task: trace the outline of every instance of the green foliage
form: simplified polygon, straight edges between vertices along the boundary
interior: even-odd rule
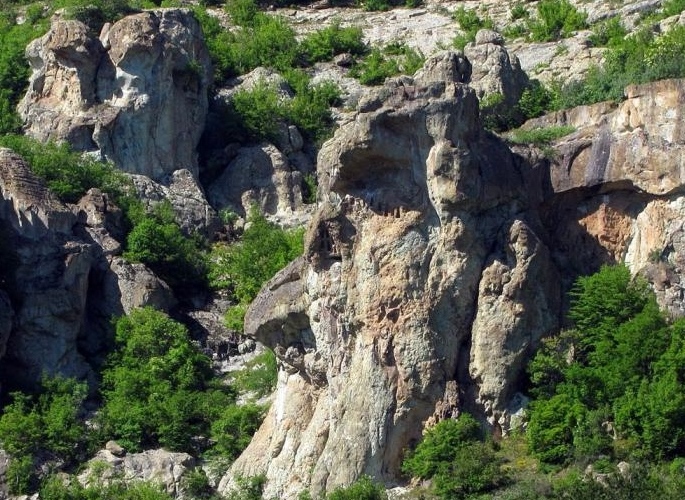
[[[264,283],[303,251],[302,231],[286,231],[269,222],[254,209],[249,216],[249,227],[245,231],[240,242],[230,246],[216,245],[212,251],[209,277],[211,286],[220,289],[230,289],[240,304],[247,305],[254,299]]]
[[[216,497],[213,489],[210,484],[209,479],[205,471],[198,467],[185,473],[183,477],[183,487],[185,492],[188,497],[194,500],[210,500]]]
[[[433,477],[443,465],[451,461],[455,450],[467,443],[478,441],[483,434],[480,425],[470,414],[463,414],[457,419],[451,419],[443,420],[426,432],[423,439],[416,449],[405,458],[402,465],[402,471],[419,478],[426,479]]]
[[[357,78],[363,85],[378,85],[383,83],[387,77],[397,75],[400,71],[398,63],[394,58],[386,58],[379,48],[375,47],[370,52],[364,59],[353,67],[350,72],[350,76]]]
[[[285,120],[285,107],[275,88],[262,81],[257,83],[252,89],[242,89],[234,93],[230,102],[242,126],[247,132],[249,137],[257,141],[262,139],[275,140],[280,122]]]
[[[387,500],[387,495],[383,486],[374,482],[369,476],[363,476],[347,487],[340,487],[333,490],[330,494],[326,495],[326,500]]]
[[[75,203],[91,188],[98,188],[119,198],[125,194],[128,182],[123,174],[115,169],[111,164],[98,161],[73,151],[68,144],[41,143],[26,136],[16,135],[6,135],[0,137],[0,145],[11,149],[25,159],[35,174],[45,180],[49,188],[58,195],[61,200],[71,203]]]
[[[523,2],[519,2],[514,4],[511,8],[510,13],[511,20],[514,21],[521,19],[525,19],[529,17],[529,12],[527,6]]]
[[[205,286],[206,264],[200,240],[185,236],[177,223],[170,203],[166,201],[157,205],[151,213],[138,217],[134,217],[134,226],[127,238],[127,249],[124,256],[128,261],[144,263],[167,282],[174,289]]]
[[[543,146],[548,145],[555,140],[574,132],[575,128],[571,126],[549,126],[551,127],[527,129],[518,129],[510,132],[508,136],[509,140],[516,144],[532,144],[538,146]]]
[[[460,50],[464,48],[466,44],[475,40],[476,33],[481,29],[494,29],[494,22],[489,18],[481,19],[473,9],[468,10],[463,7],[454,10],[453,17],[458,23],[461,29],[464,33],[457,36],[453,41],[453,45]]]
[[[602,47],[606,46],[613,47],[619,47],[627,34],[627,31],[621,22],[620,17],[613,17],[605,21],[598,23],[591,28],[593,32],[590,38],[592,45],[596,47]]]
[[[172,496],[162,490],[161,485],[147,482],[135,481],[130,482],[118,481],[106,485],[102,484],[91,485],[84,487],[75,478],[65,485],[64,479],[58,476],[51,476],[42,483],[40,490],[40,500],[172,500]]]
[[[82,458],[88,447],[85,425],[80,417],[81,406],[86,397],[87,389],[86,384],[59,377],[51,378],[45,377],[42,381],[40,392],[35,395],[29,395],[19,392],[11,393],[12,402],[4,407],[0,423],[0,443],[3,449],[9,453],[11,458],[8,474],[10,487],[14,493],[26,493],[36,485],[34,462],[39,453],[45,453],[68,464],[72,464]]]
[[[571,35],[573,31],[584,29],[586,25],[587,14],[578,10],[567,0],[541,0],[537,6],[537,19],[530,22],[529,27],[532,39],[536,41],[552,41],[567,37]]]
[[[685,10],[685,0],[667,0],[663,2],[663,12],[664,16],[668,17],[680,14],[682,12]]]
[[[622,266],[604,267],[596,274],[578,279],[572,290],[569,315],[576,329],[567,331],[558,339],[546,341],[529,366],[531,380],[535,385],[533,392],[537,399],[531,405],[527,437],[532,453],[545,463],[565,464],[573,459],[582,463],[613,453],[650,459],[670,457],[685,452],[685,395],[683,363],[685,359],[685,324],[679,320],[669,325],[657,306],[653,294],[644,281],[631,279],[628,269]],[[606,422],[612,422],[621,439],[612,442],[604,428]]]
[[[37,7],[27,12],[26,21],[21,24],[16,23],[17,13],[10,8],[0,16],[0,66],[0,135],[18,132],[21,122],[15,110],[17,105],[27,86],[30,68],[25,56],[26,45],[32,40],[43,35],[47,29],[49,24],[43,13],[42,8]]]
[[[213,422],[211,428],[212,438],[216,441],[215,452],[219,453],[223,456],[233,460],[245,449],[251,440],[253,435],[260,426],[265,415],[265,407],[251,403],[238,406],[236,405],[231,405],[226,408],[218,419]]]
[[[107,367],[103,372],[102,392],[104,403],[100,416],[104,438],[117,439],[127,450],[136,451],[149,446],[163,446],[173,450],[193,451],[192,437],[208,432],[212,421],[219,417],[218,411],[231,403],[231,398],[222,387],[214,388],[209,358],[200,352],[197,346],[191,342],[186,329],[163,313],[150,308],[134,310],[130,315],[119,318],[116,323],[116,339],[117,349],[108,359]]]
[[[246,477],[238,477],[235,481],[237,488],[228,493],[227,500],[262,500],[262,494],[266,478],[262,475],[256,475],[258,476]]]
[[[506,477],[500,467],[501,463],[489,443],[483,442],[483,433],[480,425],[471,415],[463,414],[457,420],[443,420],[425,433],[424,438],[412,453],[406,456],[402,465],[402,471],[422,479],[433,479],[433,490],[438,497],[444,499],[464,498],[470,495],[490,491],[504,484]]]
[[[232,19],[238,26],[235,30],[225,30],[217,19],[210,15],[202,8],[195,8],[194,13],[202,27],[215,70],[215,81],[219,86],[229,78],[246,73],[259,66],[270,67],[282,72],[298,65],[302,57],[301,50],[295,36],[295,32],[281,16],[270,16],[258,10],[253,0],[236,0],[227,4],[227,10]]]
[[[339,21],[335,21],[329,26],[325,28],[314,32],[305,37],[302,42],[303,51],[310,63],[331,60],[335,55],[348,52],[353,55],[363,55],[367,50],[367,46],[363,41],[361,28],[357,27],[350,27],[342,28]]]
[[[244,368],[235,373],[233,382],[235,387],[241,392],[247,392],[254,393],[257,397],[262,397],[272,393],[276,385],[277,379],[277,362],[275,354],[267,348],[264,352],[245,364]]]

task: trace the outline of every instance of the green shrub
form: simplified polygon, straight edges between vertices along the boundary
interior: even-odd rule
[[[143,263],[161,277],[175,290],[185,290],[191,287],[204,287],[206,283],[206,263],[201,242],[197,239],[185,236],[176,222],[172,206],[166,201],[157,205],[151,213],[138,218],[134,217],[134,225],[127,238],[127,248],[123,256],[130,261]]]
[[[229,246],[217,245],[213,248],[209,275],[211,286],[218,289],[231,289],[239,304],[248,305],[256,296],[263,284],[303,251],[303,231],[286,231],[269,222],[254,209],[249,216],[250,225],[238,243]]]
[[[368,476],[363,476],[347,487],[338,487],[326,496],[326,500],[387,500],[387,495],[384,487],[380,484],[374,483],[372,479]]]
[[[231,99],[231,104],[241,125],[245,129],[252,140],[259,141],[265,139],[273,141],[277,135],[279,123],[285,120],[285,112],[284,105],[275,88],[264,82],[258,82],[251,90],[242,89],[234,93]]]
[[[510,141],[516,144],[532,144],[538,146],[544,146],[549,144],[555,140],[575,132],[575,128],[570,126],[549,126],[551,127],[528,129],[518,129],[510,132],[508,137]]]
[[[85,425],[81,418],[81,406],[86,397],[87,389],[85,383],[79,383],[72,379],[45,377],[42,381],[39,393],[35,395],[29,395],[19,392],[11,393],[12,402],[4,407],[0,422],[0,443],[3,449],[10,454],[11,459],[7,474],[11,490],[17,494],[30,492],[37,484],[35,461],[39,453],[45,454],[62,461],[67,465],[72,465],[82,458],[88,450],[89,444]]]
[[[482,437],[482,430],[479,423],[469,414],[463,414],[457,419],[451,419],[443,420],[426,432],[422,440],[413,452],[409,453],[402,463],[402,471],[422,479],[428,479],[436,475],[445,464],[449,464],[452,460],[456,449],[468,443],[479,441]]]
[[[594,25],[592,28],[593,33],[590,37],[590,41],[594,47],[605,47],[603,46],[615,47],[620,45],[627,34],[627,31],[624,27],[619,17],[614,17]]]
[[[252,437],[263,421],[265,414],[265,407],[252,403],[248,403],[243,405],[230,405],[222,412],[221,416],[212,423],[211,430],[212,437],[216,443],[214,451],[231,460],[235,460],[251,441]]]
[[[40,500],[172,500],[173,497],[164,491],[161,485],[142,481],[118,481],[105,485],[91,485],[84,487],[77,480],[73,479],[66,485],[63,478],[58,476],[51,476],[42,483],[40,490]]]
[[[537,6],[537,10],[538,18],[529,23],[529,27],[532,39],[536,41],[553,41],[570,36],[573,31],[583,29],[587,26],[586,21],[588,15],[583,12],[579,11],[567,0],[541,0]]]
[[[383,83],[387,77],[396,75],[400,72],[400,68],[397,62],[394,58],[389,58],[384,55],[379,48],[373,48],[367,56],[362,61],[357,63],[350,71],[350,76],[358,79],[361,84],[368,85],[378,85]]]
[[[30,166],[33,173],[45,180],[49,188],[62,200],[69,203],[76,203],[90,188],[98,188],[107,193],[113,195],[115,199],[123,197],[126,192],[129,183],[125,176],[110,164],[98,161],[73,151],[67,143],[60,144],[50,143],[44,144],[26,136],[14,135],[0,136],[0,145],[11,149],[24,158]]]
[[[41,36],[47,31],[49,24],[48,19],[44,16],[42,8],[36,7],[28,13],[26,21],[21,24],[16,24],[17,14],[11,7],[6,9],[0,17],[0,67],[0,135],[18,132],[21,123],[15,109],[27,87],[30,67],[25,57],[25,48],[30,41]]]
[[[529,17],[529,12],[527,6],[523,2],[519,2],[514,4],[511,8],[510,13],[511,20],[514,21],[521,19],[525,19]]]
[[[282,72],[299,65],[302,58],[301,49],[295,37],[295,32],[281,16],[270,16],[257,10],[252,0],[240,0],[227,5],[229,12],[240,26],[235,30],[229,31],[223,28],[219,20],[208,14],[201,8],[195,8],[194,13],[201,25],[215,69],[215,84],[220,85],[231,77],[244,74],[260,66],[269,67]]]
[[[229,494],[229,500],[262,500],[263,489],[266,482],[266,477],[263,475],[256,475],[258,476],[244,477],[239,477],[235,479],[236,489],[231,490]]]
[[[453,45],[461,51],[467,43],[474,41],[477,33],[480,29],[494,29],[494,22],[489,18],[481,19],[473,9],[468,10],[463,7],[461,7],[453,12],[453,17],[458,23],[461,29],[464,33],[457,36],[453,41]]]
[[[366,45],[363,41],[363,33],[360,27],[352,27],[342,28],[339,21],[336,21],[326,28],[314,32],[305,37],[302,42],[303,51],[310,63],[332,60],[335,55],[348,52],[353,55],[361,55],[365,53],[367,49]]]
[[[679,14],[685,10],[685,0],[667,0],[663,2],[663,14],[667,17],[674,16]]]
[[[484,435],[480,425],[471,415],[463,414],[456,420],[449,419],[442,421],[425,433],[424,437],[415,450],[407,455],[402,464],[402,471],[422,479],[433,479],[433,492],[441,499],[465,498],[475,494],[484,493],[498,488],[506,482],[506,474],[500,469],[501,461],[496,455],[490,444],[483,441]]]
[[[220,411],[231,403],[231,398],[224,388],[215,387],[210,361],[189,338],[186,328],[163,313],[150,308],[136,310],[116,321],[116,338],[117,350],[109,356],[103,375],[102,391],[104,404],[99,417],[104,438],[117,440],[129,451],[138,451],[146,447],[164,446],[172,450],[193,451],[193,436],[207,435],[212,422],[219,417]]]
[[[275,388],[277,380],[277,362],[276,357],[273,351],[268,349],[244,365],[244,368],[234,374],[233,383],[236,388],[243,393],[252,392],[258,397],[263,397],[272,393]]]

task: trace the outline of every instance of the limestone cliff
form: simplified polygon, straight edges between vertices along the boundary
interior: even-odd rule
[[[305,256],[291,264],[266,285],[247,313],[246,332],[275,350],[280,364],[279,381],[271,411],[250,445],[223,480],[220,489],[229,490],[234,474],[267,474],[266,497],[292,498],[305,487],[315,494],[348,483],[365,474],[393,483],[405,449],[420,439],[424,426],[467,409],[505,432],[522,399],[516,392],[526,360],[543,336],[559,329],[563,294],[576,275],[593,271],[602,263],[625,259],[635,271],[645,270],[671,312],[682,314],[682,177],[685,142],[681,126],[685,81],[673,81],[629,88],[626,100],[614,109],[602,104],[546,118],[557,123],[574,124],[579,130],[553,145],[557,152],[550,160],[533,148],[512,148],[480,127],[475,91],[461,82],[457,58],[442,56],[427,62],[428,71],[390,82],[360,103],[355,118],[341,128],[319,153],[319,209],[309,228]]]
[[[19,110],[25,122],[26,133],[40,140],[65,140],[78,150],[99,152],[123,170],[157,179],[182,168],[197,174],[196,148],[203,130],[208,103],[207,90],[211,80],[211,65],[200,27],[190,11],[178,9],[161,9],[128,16],[112,25],[105,25],[99,38],[90,33],[88,27],[79,21],[54,18],[48,33],[27,46],[27,56],[32,68],[29,90],[22,101]]]

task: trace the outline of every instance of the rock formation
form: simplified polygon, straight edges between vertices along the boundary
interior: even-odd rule
[[[542,225],[528,203],[524,176],[507,146],[479,128],[476,92],[464,84],[454,56],[448,54],[429,61],[415,79],[395,79],[361,105],[355,120],[340,129],[319,153],[320,208],[309,228],[306,258],[292,264],[271,281],[252,305],[246,319],[246,332],[275,349],[282,367],[274,403],[264,425],[231,471],[238,474],[266,473],[269,480],[266,496],[291,497],[302,487],[310,487],[314,495],[352,481],[365,472],[379,479],[396,477],[405,447],[420,439],[423,423],[440,410],[442,417],[468,408],[496,421],[505,416],[526,356],[558,324],[560,291],[558,275],[540,235]],[[457,403],[450,407],[440,403],[448,400]],[[228,487],[229,475],[221,486]]]
[[[26,133],[42,141],[50,140],[67,141],[78,150],[99,152],[123,170],[157,179],[184,167],[197,176],[196,148],[203,130],[207,109],[207,89],[211,80],[211,65],[199,25],[189,10],[163,9],[128,16],[112,25],[105,25],[99,38],[91,35],[87,26],[78,21],[54,18],[49,33],[28,45],[26,53],[32,69],[29,89],[20,106]]]
[[[110,342],[111,317],[148,304],[164,309],[172,307],[174,299],[166,284],[140,264],[131,264],[121,259],[121,230],[118,226],[119,210],[99,191],[90,191],[75,208],[61,203],[31,171],[21,157],[6,149],[0,149],[0,221],[4,230],[3,234],[11,243],[13,262],[3,262],[13,266],[14,279],[2,284],[0,295],[0,353],[6,348],[1,367],[11,374],[14,384],[33,384],[45,373],[87,378],[93,375],[91,364]]]
[[[425,424],[465,411],[473,412],[506,433],[511,415],[519,409],[522,399],[516,392],[525,362],[543,336],[559,329],[563,294],[577,274],[595,271],[600,264],[625,259],[634,271],[643,270],[655,283],[661,302],[677,315],[685,313],[680,277],[683,261],[681,174],[685,141],[681,128],[685,81],[661,82],[628,89],[626,100],[613,111],[605,103],[548,117],[545,123],[575,124],[579,130],[554,144],[557,154],[549,160],[534,149],[519,147],[514,154],[505,144],[479,127],[476,93],[454,72],[454,58],[441,56],[428,62],[415,79],[395,78],[361,103],[356,116],[324,145],[319,156],[319,208],[309,228],[305,256],[291,264],[266,285],[246,314],[246,332],[275,350],[280,366],[278,385],[269,415],[249,446],[222,481],[220,489],[229,490],[234,475],[267,474],[266,497],[293,498],[304,487],[317,494],[369,474],[379,480],[395,481],[404,450],[420,439]]]
[[[78,476],[82,484],[108,484],[115,481],[147,481],[161,485],[165,491],[174,497],[181,499],[186,498],[183,494],[182,477],[184,473],[195,466],[195,459],[187,453],[171,452],[163,449],[155,450],[149,450],[139,453],[127,453],[114,442],[108,442],[106,448],[99,451],[87,465],[86,470]]]

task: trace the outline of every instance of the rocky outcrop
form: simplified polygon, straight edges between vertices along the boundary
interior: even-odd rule
[[[556,272],[541,236],[541,224],[528,208],[524,178],[508,148],[478,126],[478,102],[474,90],[461,83],[463,73],[455,70],[455,55],[441,55],[414,79],[394,79],[360,105],[362,110],[323,147],[319,157],[319,210],[308,232],[306,260],[296,261],[268,283],[247,314],[245,331],[275,349],[281,364],[278,387],[270,413],[248,449],[233,465],[232,474],[266,473],[269,480],[265,496],[292,497],[305,486],[315,494],[355,480],[361,473],[388,480],[398,474],[403,449],[420,438],[423,423],[439,411],[443,415],[456,414],[466,407],[495,421],[504,417],[526,356],[543,336],[557,328],[560,294]],[[490,344],[497,344],[498,362],[488,358]],[[221,488],[229,488],[232,475],[225,477]],[[450,80],[436,80],[434,75],[450,75]]]
[[[512,107],[516,105],[529,82],[527,75],[521,68],[518,58],[510,54],[504,47],[504,37],[496,31],[483,29],[476,34],[475,42],[467,45],[464,50],[465,55],[473,66],[473,73],[471,79],[471,84],[480,99],[490,96],[501,96],[503,106]]]
[[[18,110],[24,120],[26,133],[42,141],[52,140],[67,141],[78,150],[98,152],[124,170],[158,179],[183,167],[197,175],[196,147],[202,133],[207,110],[207,90],[211,80],[211,65],[199,25],[190,11],[178,9],[161,9],[128,16],[112,25],[105,25],[99,38],[91,35],[87,26],[78,21],[54,18],[49,33],[28,45],[26,53],[32,69],[29,88]]]
[[[165,310],[173,306],[175,300],[168,287],[141,264],[131,264],[121,259],[123,229],[120,210],[101,192],[92,189],[77,205],[71,207],[61,203],[31,171],[21,157],[6,149],[0,149],[0,223],[3,229],[4,244],[10,243],[12,262],[6,260],[2,265],[13,266],[15,279],[2,284],[7,290],[0,292],[0,351],[7,350],[2,360],[4,373],[11,378],[11,386],[34,384],[44,374],[60,374],[84,379],[93,376],[91,363],[111,344],[111,318],[137,307],[153,305]]]
[[[204,192],[198,181],[189,170],[182,169],[165,176],[158,183],[143,175],[131,175],[137,194],[148,210],[152,210],[154,206],[163,201],[169,202],[174,213],[176,220],[186,235],[198,233],[210,238],[219,229],[220,223],[217,213],[207,200]]]
[[[243,216],[249,213],[252,206],[256,206],[262,213],[286,220],[297,218],[297,215],[306,212],[303,194],[303,174],[313,175],[313,167],[310,163],[304,173],[293,165],[286,155],[270,143],[265,145],[243,147],[239,149],[235,158],[230,162],[221,175],[208,189],[208,195],[212,205],[221,208],[228,208]]]
[[[460,82],[462,72],[454,71],[457,56],[440,55],[413,78],[394,79],[361,102],[355,118],[341,128],[319,153],[319,206],[308,232],[305,255],[282,271],[265,286],[247,313],[246,332],[275,350],[279,360],[279,381],[270,413],[250,445],[223,480],[219,488],[227,492],[235,475],[267,474],[266,496],[292,498],[304,487],[317,494],[369,474],[379,480],[395,480],[404,449],[418,440],[425,424],[469,410],[504,432],[526,399],[516,392],[526,361],[542,337],[559,329],[563,294],[577,274],[595,271],[601,263],[626,260],[633,270],[649,275],[663,304],[676,314],[685,313],[680,277],[683,261],[682,151],[685,146],[680,117],[685,90],[684,81],[663,82],[628,89],[626,101],[614,108],[605,104],[547,117],[547,123],[575,124],[579,130],[554,144],[557,153],[547,159],[531,148],[517,148],[514,154],[498,139],[479,128],[476,92]],[[593,123],[588,116],[604,116]]]
[[[123,481],[128,482],[147,481],[161,485],[165,491],[175,498],[185,498],[183,494],[182,479],[184,473],[195,466],[195,461],[192,456],[185,453],[172,452],[162,449],[145,451],[140,453],[127,453],[115,443],[110,442],[106,449],[100,450],[88,464],[85,471],[79,475],[79,480],[83,485],[96,484],[104,485],[114,482]]]

